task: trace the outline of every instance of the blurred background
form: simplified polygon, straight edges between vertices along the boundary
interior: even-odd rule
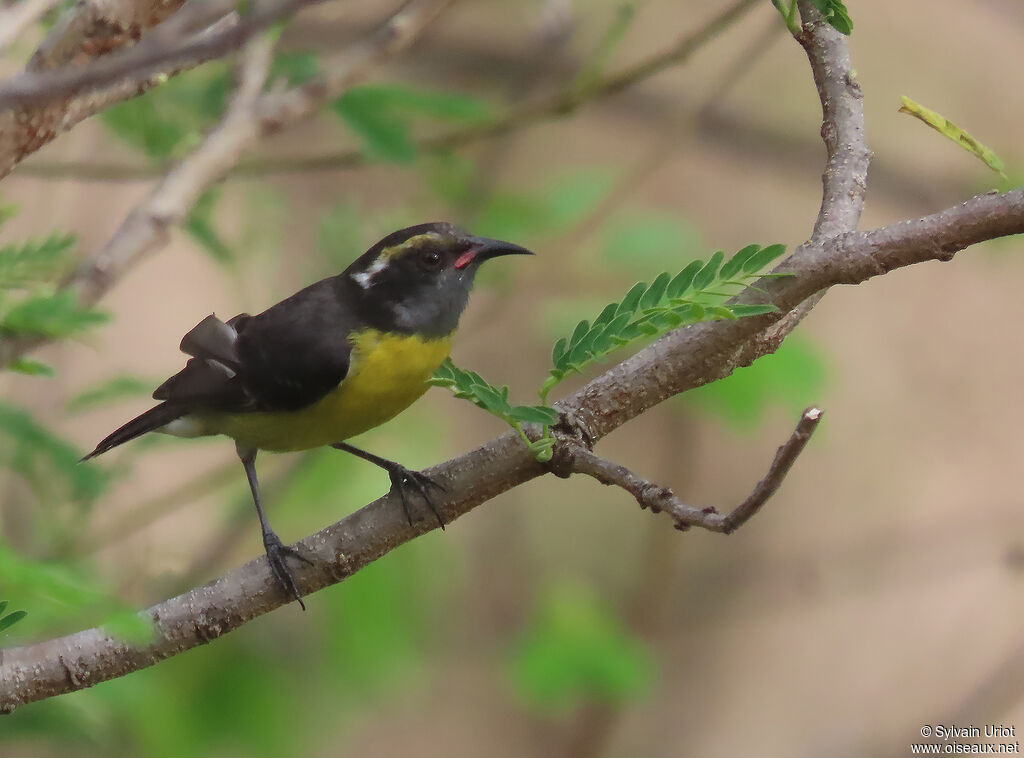
[[[904,755],[924,724],[1024,724],[1024,517],[1018,467],[1024,455],[1019,281],[1024,274],[1021,240],[1007,239],[828,294],[780,351],[722,382],[665,403],[602,441],[597,451],[672,489],[688,502],[730,509],[748,494],[807,404],[821,404],[827,419],[777,496],[735,536],[676,532],[667,518],[640,511],[628,495],[584,478],[534,480],[391,554],[344,582],[255,621],[223,639],[122,679],[22,708],[0,720],[3,756],[563,756]],[[510,107],[575,87],[667,48],[726,7],[727,3],[464,0],[401,56],[314,120],[263,142],[227,181],[207,194],[171,243],[130,271],[99,305],[109,320],[33,353],[54,375],[0,377],[0,599],[29,615],[0,638],[5,647],[105,623],[123,635],[141,634],[128,613],[215,577],[263,552],[243,473],[229,441],[146,438],[82,467],[74,463],[96,440],[147,406],[152,388],[182,365],[176,343],[203,315],[256,312],[318,278],[335,273],[385,233],[404,225],[443,218],[539,252],[484,271],[457,340],[453,358],[532,403],[555,339],[640,281],[748,243],[797,245],[808,237],[820,200],[820,107],[805,57],[768,1],[756,4],[688,61],[568,115],[446,150],[423,150],[419,138],[472,128]],[[1020,184],[1024,13],[1019,2],[851,2],[853,63],[864,94],[872,165],[863,228],[937,211],[979,192]],[[170,161],[188,154],[222,110],[231,70],[219,62],[188,73],[75,128],[26,161],[2,184],[2,201],[19,209],[3,228],[5,241],[71,234],[60,255],[72,261],[101,247]],[[386,475],[352,456],[323,450],[260,458],[271,522],[287,542],[311,533],[385,492]],[[419,469],[466,451],[502,431],[501,423],[437,388],[399,419],[357,440],[364,447]],[[275,72],[295,82],[316,72],[318,54],[364,36],[390,4],[357,0],[313,7],[285,30]],[[1003,155],[1010,182],[898,109],[902,93],[946,115]],[[30,36],[5,53],[4,73],[15,73],[38,41]]]

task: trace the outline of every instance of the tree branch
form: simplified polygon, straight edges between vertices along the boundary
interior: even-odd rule
[[[682,531],[694,526],[729,535],[751,518],[778,489],[819,424],[823,414],[820,409],[813,407],[805,410],[789,439],[778,450],[766,475],[743,502],[727,514],[720,513],[713,507],[694,507],[683,502],[668,488],[642,478],[624,466],[598,456],[582,445],[570,444],[564,452],[565,461],[561,464],[562,470],[591,476],[603,484],[617,486],[632,494],[642,509],[650,509],[652,513],[667,512],[675,523],[675,528]]]
[[[19,705],[82,688],[141,669],[220,636],[290,601],[280,591],[262,556],[212,581],[142,612],[154,621],[155,637],[149,644],[132,645],[110,638],[99,628],[4,651],[0,666],[0,711],[8,711]],[[824,243],[804,245],[781,267],[797,276],[764,280],[759,284],[772,287],[771,300],[784,306],[801,302],[809,295],[833,284],[854,284],[897,268],[929,260],[947,260],[958,250],[987,239],[1024,232],[1024,189],[1000,195],[982,195],[938,214],[866,232],[849,233]],[[775,348],[769,341],[751,340],[764,330],[765,317],[703,323],[672,332],[585,385],[557,406],[594,442],[670,396],[720,378]],[[315,560],[313,566],[298,566],[293,573],[304,595],[338,582],[398,546],[437,527],[433,518],[409,524],[398,499],[388,495],[299,542],[304,554]],[[448,524],[494,496],[545,473],[514,433],[507,433],[464,455],[427,470],[446,486],[447,494],[436,507]]]

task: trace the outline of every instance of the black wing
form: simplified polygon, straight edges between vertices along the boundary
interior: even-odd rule
[[[348,372],[351,350],[348,336],[357,323],[350,310],[339,297],[335,280],[328,279],[308,287],[256,316],[240,315],[225,323],[210,315],[195,327],[182,339],[181,350],[193,356],[182,371],[170,378],[154,392],[154,398],[221,410],[241,412],[248,411],[295,410],[315,402],[340,383]]]

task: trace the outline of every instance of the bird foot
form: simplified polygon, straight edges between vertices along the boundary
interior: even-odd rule
[[[440,528],[444,531],[445,525],[429,493],[430,488],[443,492],[447,491],[445,487],[437,481],[421,472],[408,469],[401,465],[390,461],[387,469],[392,486],[392,491],[397,491],[410,526],[414,525],[409,500],[408,489],[415,490],[427,505],[436,519]]]
[[[278,584],[289,597],[299,603],[304,611],[306,608],[291,572],[287,565],[286,558],[293,557],[311,566],[313,562],[293,547],[283,544],[277,534],[272,532],[264,532],[263,539],[267,557],[271,570]]]

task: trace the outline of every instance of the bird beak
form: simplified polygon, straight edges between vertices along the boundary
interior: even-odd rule
[[[467,251],[461,254],[454,264],[456,269],[461,269],[474,262],[480,262],[500,256],[517,254],[524,255],[533,255],[533,252],[521,246],[511,243],[493,239],[473,236],[466,239],[470,246]]]

